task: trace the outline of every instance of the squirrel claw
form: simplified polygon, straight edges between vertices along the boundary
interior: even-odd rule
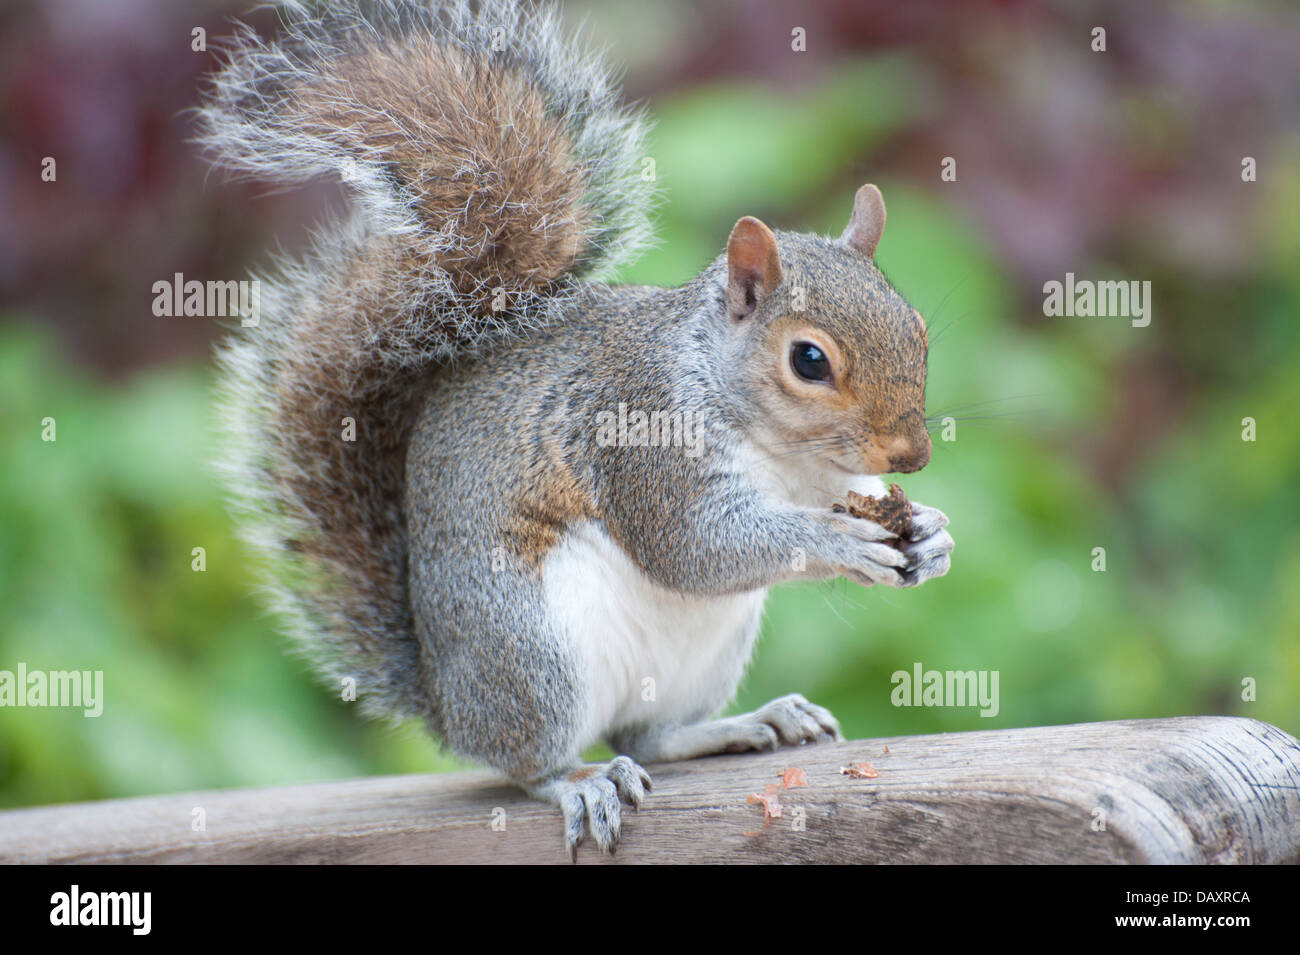
[[[734,718],[738,726],[760,731],[762,745],[752,745],[743,748],[756,749],[775,749],[783,745],[838,741],[843,739],[839,724],[829,710],[810,702],[799,694],[791,694],[773,700],[754,712]]]
[[[916,586],[932,578],[945,575],[951,567],[950,556],[954,546],[953,539],[945,528],[948,523],[948,517],[937,509],[914,504],[913,511],[913,537],[903,545],[903,551],[908,558],[908,565],[902,573],[901,587]]]
[[[639,810],[651,785],[649,773],[627,756],[620,756],[606,764],[586,767],[533,789],[534,795],[558,805],[564,818],[566,847],[572,862],[576,862],[578,847],[589,832],[601,854],[614,855],[621,837],[621,804],[626,803]]]

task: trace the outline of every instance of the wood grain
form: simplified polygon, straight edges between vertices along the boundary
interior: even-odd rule
[[[785,749],[776,753],[726,756],[652,767],[655,789],[642,813],[624,812],[623,844],[614,858],[601,857],[588,843],[579,852],[580,863],[1300,863],[1300,742],[1273,726],[1243,718],[1191,717],[865,740]],[[567,863],[557,810],[530,801],[489,772],[373,778],[281,788],[172,795],[0,812],[0,863]],[[763,830],[761,807],[745,802],[792,765],[805,770],[809,785],[782,793],[783,814]],[[879,778],[855,779],[839,774],[841,765],[871,761]],[[206,812],[206,832],[190,828],[196,806]],[[505,811],[505,832],[490,828],[495,808]],[[1104,811],[1105,831],[1094,830],[1097,808]]]

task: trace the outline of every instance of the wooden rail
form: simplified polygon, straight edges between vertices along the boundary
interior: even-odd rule
[[[601,857],[587,840],[578,862],[1078,863],[1300,863],[1300,742],[1273,726],[1242,718],[1190,717],[864,740],[653,766],[654,790],[641,813],[625,810],[622,845],[614,858]],[[172,795],[0,812],[0,863],[567,863],[557,810],[528,800],[490,773],[371,778],[282,788]],[[781,814],[764,829],[762,805],[746,802],[790,767],[803,769],[808,785],[780,792]],[[879,776],[861,779],[841,774],[841,767],[870,761]],[[195,832],[196,809],[202,811],[206,828]]]

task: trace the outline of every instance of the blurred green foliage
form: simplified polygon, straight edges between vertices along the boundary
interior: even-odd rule
[[[1152,348],[1156,333],[1118,320],[1061,320],[1030,313],[990,249],[938,195],[884,180],[890,218],[877,263],[931,324],[930,413],[970,407],[952,442],[937,440],[932,465],[902,481],[910,497],[945,510],[957,545],[950,575],[914,591],[864,589],[842,582],[781,588],[770,601],[762,643],[735,709],[796,690],[832,708],[856,737],[1201,713],[1241,713],[1300,733],[1300,503],[1300,440],[1294,414],[1300,403],[1300,283],[1293,267],[1300,231],[1282,202],[1260,228],[1274,257],[1264,279],[1243,290],[1229,361],[1238,373],[1195,391],[1194,405],[1143,456],[1120,494],[1100,482],[1081,450],[1082,438],[1124,415],[1111,377],[1117,356]],[[0,805],[11,806],[204,788],[264,785],[456,766],[419,728],[368,725],[311,679],[252,594],[253,578],[206,463],[221,451],[211,445],[210,369],[202,365],[150,371],[120,386],[96,383],[61,359],[50,337],[12,323],[0,334],[0,593],[0,668],[103,669],[107,705],[97,720],[72,710],[0,709]],[[666,196],[658,248],[629,274],[629,280],[674,285],[694,275],[720,248],[735,217],[753,213],[785,228],[842,229],[862,162],[899,118],[926,110],[925,83],[900,59],[847,62],[816,89],[786,100],[744,84],[699,88],[658,103],[655,157]],[[894,708],[889,675],[916,662],[934,669],[994,669],[1000,672],[1000,713],[986,720],[973,709]],[[1258,702],[1241,702],[1245,677],[1258,680]],[[1240,439],[1245,415],[1257,419],[1258,441]],[[47,415],[57,421],[57,442],[39,439]],[[191,570],[191,550],[206,548],[206,572]],[[1094,547],[1106,548],[1106,572],[1091,571]],[[874,90],[870,111],[857,102],[863,88]]]

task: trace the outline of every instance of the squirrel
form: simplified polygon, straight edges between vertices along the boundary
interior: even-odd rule
[[[671,289],[608,284],[648,242],[655,187],[641,175],[648,123],[644,110],[627,105],[603,61],[562,28],[557,11],[506,0],[342,0],[326,4],[282,0],[280,39],[266,40],[239,24],[197,106],[198,138],[222,168],[267,181],[339,177],[350,190],[349,211],[320,227],[309,250],[263,279],[261,320],[218,345],[220,418],[228,428],[222,465],[242,534],[264,558],[272,601],[305,654],[334,686],[351,679],[366,715],[420,720],[457,755],[497,768],[531,795],[559,807],[571,858],[587,834],[606,853],[618,845],[622,803],[640,807],[652,783],[642,764],[843,738],[833,714],[794,693],[744,715],[714,718],[734,695],[753,651],[767,589],[788,580],[848,579],[905,588],[948,572],[953,544],[943,512],[914,503],[909,537],[830,507],[845,492],[882,495],[881,473],[919,471],[932,453],[924,412],[928,340],[924,321],[872,263],[887,217],[876,186],[859,188],[844,233],[834,238],[773,230],[749,215],[738,220],[721,254],[690,283]],[[607,764],[584,765],[581,753],[602,739],[619,755]]]

